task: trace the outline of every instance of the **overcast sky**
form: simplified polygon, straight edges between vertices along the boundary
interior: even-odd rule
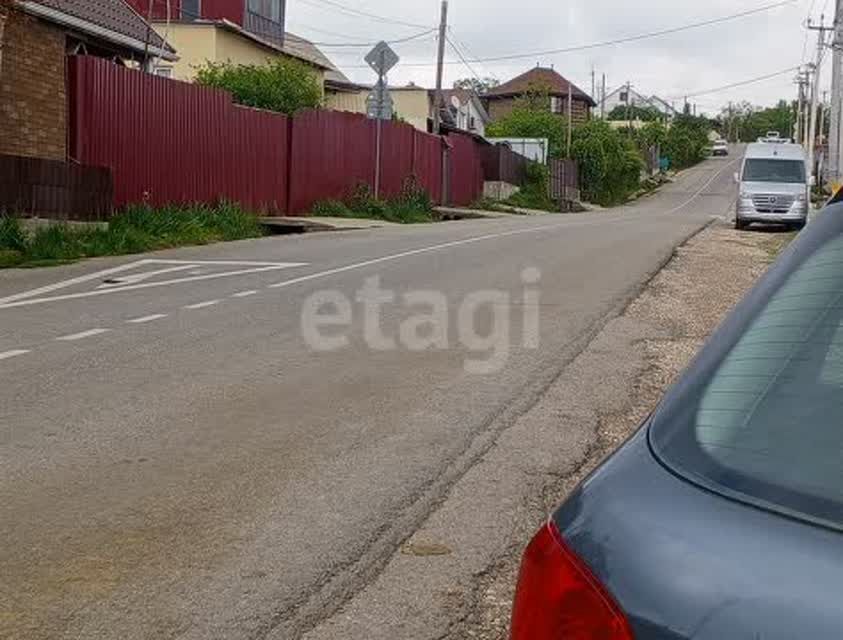
[[[552,55],[535,55],[515,61],[471,63],[475,73],[504,81],[537,64],[553,67],[588,93],[591,89],[591,68],[596,69],[598,80],[605,72],[610,90],[629,80],[641,94],[656,94],[681,104],[681,96],[780,71],[803,63],[804,23],[811,10],[817,22],[823,7],[833,12],[834,2],[827,0],[796,0],[788,5],[732,21],[640,41],[577,52]],[[512,54],[525,54],[627,37],[717,18],[773,4],[777,0],[622,0],[451,0],[449,20],[453,38],[469,60]],[[401,39],[421,32],[438,21],[439,0],[288,0],[288,30],[325,45],[320,48],[353,80],[371,84],[374,74],[361,66],[366,49],[333,47],[327,45]],[[796,95],[792,72],[759,83],[692,98],[704,112],[715,113],[730,100],[747,100],[764,106]],[[431,34],[418,40],[392,45],[403,59],[389,77],[390,84],[414,83],[430,87],[434,85],[435,37]],[[446,84],[472,73],[462,64],[446,65]],[[397,24],[341,11],[332,1],[338,1],[343,7],[410,24]],[[817,38],[813,32],[805,53],[812,57]],[[445,59],[456,62],[457,56],[450,49]]]

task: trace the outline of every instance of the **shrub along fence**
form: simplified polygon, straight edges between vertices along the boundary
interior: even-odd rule
[[[120,207],[143,201],[155,205],[232,201],[258,211],[292,214],[307,213],[316,201],[343,198],[364,184],[374,189],[376,166],[376,123],[361,115],[329,111],[306,111],[292,117],[236,106],[228,93],[146,74],[116,66],[98,58],[76,56],[69,58],[70,154],[77,162],[110,168],[114,183],[114,205]],[[468,205],[482,195],[483,177],[479,143],[467,135],[451,134],[447,142],[399,122],[383,122],[380,191],[383,196],[397,195],[408,179],[414,179],[436,203]],[[448,150],[448,194],[445,198],[443,153]]]

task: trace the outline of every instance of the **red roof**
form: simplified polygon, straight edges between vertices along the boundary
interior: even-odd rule
[[[592,106],[596,106],[596,102],[589,95],[551,68],[536,67],[490,90],[483,98],[492,99],[516,96],[525,94],[530,90],[547,89],[551,95],[562,96],[567,96],[570,90],[573,97],[586,101]]]
[[[75,27],[80,21],[86,26],[78,26],[79,30],[104,39],[110,39],[100,31],[104,30],[131,40],[132,44],[127,41],[123,43],[132,48],[142,47],[148,40],[151,47],[173,51],[149,25],[145,19],[139,14],[124,0],[19,0],[19,4],[26,10],[44,19],[62,23],[72,22]]]

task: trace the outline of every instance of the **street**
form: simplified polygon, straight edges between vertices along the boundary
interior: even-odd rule
[[[586,214],[504,218],[278,237],[87,261],[57,268],[0,272],[0,500],[4,509],[0,524],[0,638],[294,638],[314,633],[380,573],[399,548],[446,499],[453,484],[475,466],[521,414],[529,410],[611,316],[618,313],[671,256],[675,248],[717,216],[727,216],[737,193],[732,180],[739,154],[704,161],[652,195],[625,207]],[[421,292],[445,295],[437,345],[417,349],[405,330]],[[462,331],[461,317],[475,294],[494,290],[477,316],[477,333]],[[494,513],[514,495],[479,496],[463,518]],[[314,329],[314,312],[328,299],[337,312]],[[537,320],[527,313],[526,294],[537,295]]]

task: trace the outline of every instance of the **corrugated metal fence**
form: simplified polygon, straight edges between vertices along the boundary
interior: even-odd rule
[[[363,184],[373,189],[375,175],[376,123],[360,115],[328,111],[308,111],[289,119],[283,115],[235,106],[228,93],[128,70],[96,58],[82,56],[69,58],[71,157],[78,162],[111,168],[113,174],[116,206],[145,201],[155,205],[225,200],[237,201],[250,208],[270,212],[305,213],[319,200],[342,199]],[[440,203],[443,191],[443,141],[399,122],[383,122],[380,192],[387,196],[399,194],[408,179],[413,179]],[[468,205],[482,194],[483,177],[478,144],[468,136],[451,135],[450,204]]]
[[[55,219],[93,221],[107,220],[111,216],[113,192],[111,174],[108,169],[96,167],[85,167],[54,160],[0,154],[0,214],[19,215],[36,215]]]

